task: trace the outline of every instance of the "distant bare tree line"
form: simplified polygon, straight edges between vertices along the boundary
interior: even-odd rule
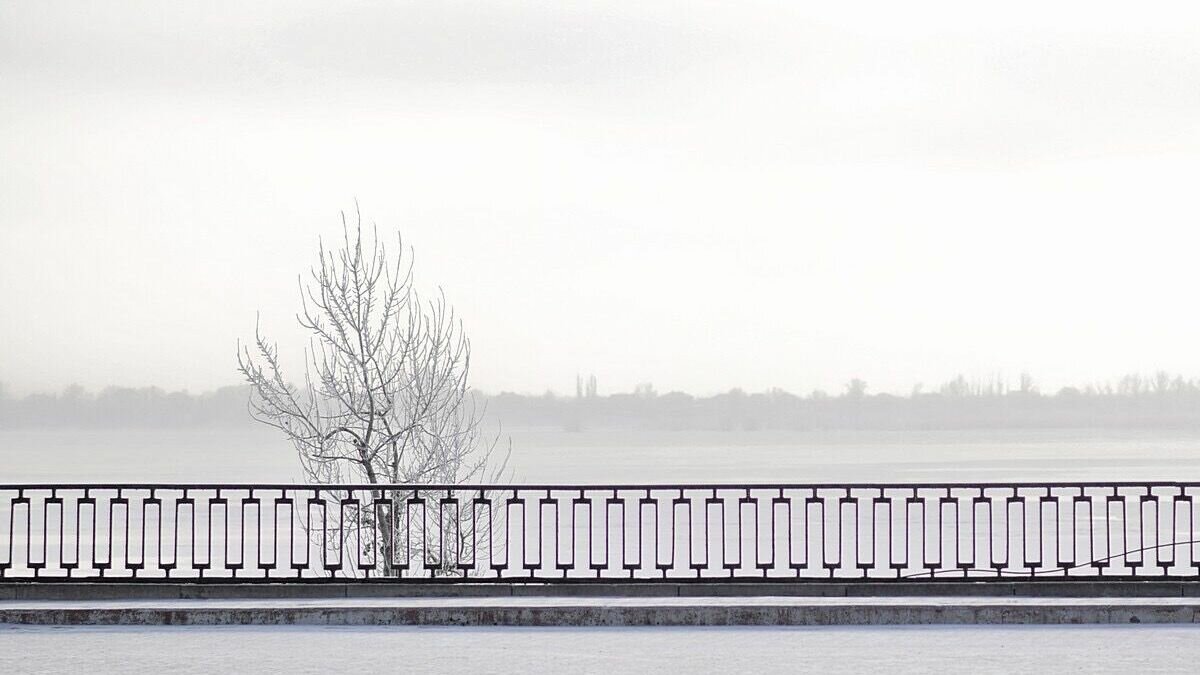
[[[775,430],[901,430],[998,428],[1200,428],[1200,380],[1160,372],[1149,376],[1131,374],[1110,382],[1063,388],[1052,394],[1042,393],[1031,376],[1023,373],[1014,386],[1001,379],[980,381],[958,376],[929,391],[917,384],[907,396],[871,392],[867,382],[855,377],[836,395],[818,389],[804,396],[777,389],[752,394],[739,389],[708,397],[695,397],[678,391],[660,395],[651,384],[639,384],[632,393],[596,396],[593,387],[571,399],[548,393],[538,397],[504,393],[488,398],[489,410],[510,425],[554,425],[570,431],[604,428],[736,431]]]
[[[634,392],[599,395],[594,377],[581,379],[575,395],[471,394],[486,404],[491,420],[503,420],[506,426],[548,426],[570,431],[606,428],[671,430],[856,429],[1061,428],[1200,428],[1200,380],[1160,373],[1149,375],[1131,374],[1110,382],[1064,388],[1052,393],[1042,392],[1027,374],[1014,383],[973,380],[960,376],[933,388],[914,386],[908,395],[873,394],[865,381],[852,380],[841,393],[812,392],[803,396],[776,389],[753,394],[737,389],[713,396],[698,397],[678,392],[661,394],[648,384],[639,385]],[[55,394],[0,397],[0,428],[108,428],[243,427],[252,423],[246,413],[247,387],[238,386],[198,395],[152,388],[107,388],[95,394],[76,386]]]
[[[251,422],[246,413],[247,386],[227,386],[204,394],[191,394],[185,391],[169,392],[157,387],[107,387],[95,394],[77,385],[71,385],[58,394],[35,393],[22,398],[8,397],[0,398],[0,429],[15,428],[171,428],[248,426]]]

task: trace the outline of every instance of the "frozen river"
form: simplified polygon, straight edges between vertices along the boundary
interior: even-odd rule
[[[823,482],[1200,480],[1200,433],[1192,431],[998,430],[910,432],[677,432],[589,431],[576,433],[532,428],[507,431],[512,443],[511,465],[514,482],[711,482],[716,481]],[[293,451],[277,432],[262,427],[232,430],[0,431],[0,482],[287,482],[299,478]]]
[[[173,673],[253,672],[321,673],[368,672],[506,673],[511,672],[573,673],[673,672],[840,673],[885,672],[898,674],[940,672],[1004,673],[1193,672],[1200,661],[1200,629],[1188,626],[893,627],[620,629],[522,628],[367,628],[288,627],[208,628],[0,628],[0,672]]]

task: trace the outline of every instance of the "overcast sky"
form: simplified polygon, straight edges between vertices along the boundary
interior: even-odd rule
[[[597,373],[602,394],[650,381],[659,389],[709,393],[734,387],[838,390],[856,375],[877,390],[907,392],[913,383],[1032,372],[1047,388],[1162,368],[1200,377],[1200,189],[1200,2],[1033,2],[648,2],[186,2],[7,2],[0,5],[0,378],[15,392],[113,384],[204,390],[236,381],[234,341],[252,334],[256,309],[285,352],[298,353],[296,276],[312,262],[318,237],[338,234],[338,212],[359,202],[365,214],[415,245],[419,287],[442,286],[462,315],[475,347],[473,383],[484,390],[573,391],[575,373]]]

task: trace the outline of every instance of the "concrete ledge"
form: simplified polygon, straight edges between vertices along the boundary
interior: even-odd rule
[[[312,606],[206,606],[202,601],[193,606],[66,607],[0,607],[0,624],[49,625],[206,625],[469,626],[790,626],[947,624],[1164,624],[1196,623],[1200,618],[1200,605],[1152,602],[1071,604],[1065,603],[882,603],[860,602],[811,604],[805,603],[768,603],[620,604],[588,603],[574,604],[378,605]]]
[[[1113,580],[1062,581],[1040,580],[1036,581],[856,582],[620,582],[543,584],[539,583],[433,583],[405,582],[301,583],[238,583],[63,581],[44,582],[0,581],[0,600],[63,600],[274,599],[405,598],[577,597],[647,598],[658,597],[910,597],[1151,598],[1200,597],[1200,581],[1137,581]]]

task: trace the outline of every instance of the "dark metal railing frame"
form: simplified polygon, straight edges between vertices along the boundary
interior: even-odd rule
[[[7,550],[8,558],[0,560],[0,581],[60,582],[65,581],[136,582],[259,583],[351,583],[364,580],[388,583],[506,583],[523,582],[546,583],[612,583],[616,582],[725,583],[825,582],[844,583],[904,583],[910,581],[1014,581],[1175,580],[1200,580],[1200,555],[1196,554],[1195,545],[1200,543],[1196,530],[1195,496],[1200,496],[1200,483],[1169,481],[1142,482],[1138,481],[1076,482],[960,483],[948,482],[900,483],[825,483],[803,484],[788,483],[596,484],[488,484],[482,485],[436,484],[402,485],[361,483],[328,485],[272,483],[73,483],[0,485],[0,507],[8,505],[8,542],[0,537],[0,556]],[[246,564],[247,535],[237,537],[238,562],[228,561],[230,549],[224,548],[226,559],[217,571],[230,572],[229,578],[204,575],[214,564],[212,557],[213,507],[223,505],[225,522],[223,532],[228,540],[229,532],[228,493],[247,493],[245,497],[238,496],[244,526],[247,503],[258,506],[260,519],[263,512],[261,503],[254,493],[277,492],[285,496],[276,500],[276,519],[280,501],[292,502],[286,495],[290,492],[298,496],[308,493],[314,495],[307,500],[309,517],[312,503],[333,504],[332,493],[387,492],[422,494],[445,492],[448,496],[439,501],[438,514],[442,518],[442,508],[448,500],[457,504],[456,494],[463,496],[478,494],[481,498],[473,498],[474,503],[503,499],[507,525],[508,507],[519,502],[521,509],[521,560],[510,568],[506,551],[504,564],[498,565],[491,558],[482,571],[495,572],[495,576],[488,575],[468,576],[466,572],[475,571],[480,561],[474,558],[469,565],[458,562],[455,566],[464,576],[378,576],[366,571],[363,579],[336,575],[349,569],[341,556],[345,547],[339,548],[338,561],[331,565],[325,552],[319,564],[330,576],[303,576],[305,570],[312,571],[311,556],[299,566],[293,561],[288,568],[296,572],[294,577],[270,576],[271,571],[280,571],[278,549],[268,565],[262,563],[263,539],[259,531],[256,563],[263,576],[237,576]],[[93,539],[91,567],[97,572],[96,576],[71,576],[83,560],[79,556],[80,535],[73,536],[76,556],[73,563],[64,562],[65,540],[60,539],[58,568],[66,570],[67,576],[46,576],[40,572],[51,562],[45,556],[49,526],[49,505],[54,504],[65,510],[64,493],[83,493],[72,497],[78,511],[82,504],[92,504],[93,534],[96,526],[96,493],[115,493],[112,497],[105,496],[109,504],[108,557],[104,562],[96,559],[96,545]],[[1122,502],[1122,519],[1123,545],[1129,545],[1126,500],[1137,499],[1139,547],[1125,549],[1107,557],[1076,560],[1073,549],[1079,538],[1077,533],[1072,534],[1072,555],[1064,559],[1062,553],[1061,511],[1059,507],[1065,498],[1072,505],[1071,522],[1077,524],[1076,504],[1087,503],[1089,523],[1096,518],[1094,503],[1102,497],[1105,505],[1105,517],[1109,517],[1108,506],[1115,501]],[[992,504],[1000,498],[1005,502],[1004,536],[1011,537],[1013,533],[1009,504],[1020,502],[1022,511],[1020,523],[1023,564],[1019,573],[1007,570],[1010,561],[996,561],[994,548],[990,547],[986,568],[973,558],[965,562],[960,559],[963,535],[958,525],[961,504],[969,503],[971,523],[977,515],[974,505],[987,503],[988,538],[994,538]],[[609,557],[599,566],[589,560],[584,567],[576,559],[574,538],[571,558],[565,565],[557,559],[561,523],[558,518],[561,500],[568,501],[574,532],[576,504],[587,503],[589,516],[589,555],[594,544],[591,518],[595,511],[594,506],[601,505],[605,513],[605,552],[610,548],[609,536],[614,531],[608,519],[608,508],[615,503],[621,504],[621,559],[618,567]],[[164,492],[180,492],[182,496],[173,500],[176,505],[175,514],[179,513],[178,504],[190,504],[194,526],[196,511],[196,493],[204,493],[209,516],[208,527],[207,561],[197,562],[194,551],[190,567],[199,573],[194,577],[170,576],[179,561],[179,533],[177,520],[172,539],[175,554],[171,563],[162,563],[162,498],[155,496]],[[776,556],[775,515],[777,503],[785,503],[788,515],[788,546],[792,546],[792,500],[802,500],[801,518],[808,519],[810,504],[820,509],[822,527],[820,537],[821,557],[819,561],[805,560],[804,569],[826,569],[828,577],[800,576],[801,568],[793,562],[789,548],[786,567],[795,571],[795,576],[771,575],[769,571],[779,569]],[[908,507],[915,504],[921,507],[921,527],[925,528],[926,508],[935,504],[938,512],[937,560],[926,560],[927,533],[922,529],[920,542],[912,541],[906,524],[902,549],[906,558],[898,564],[889,557],[886,566],[895,571],[895,576],[871,576],[869,571],[880,569],[881,561],[875,560],[877,505],[885,503],[888,510],[887,546],[893,546],[895,533],[890,529],[895,519],[891,509],[898,499],[903,499],[906,523],[910,517]],[[675,511],[678,504],[701,505],[705,514],[704,562],[698,566],[692,559],[692,511],[688,518],[688,567],[696,572],[695,576],[668,576],[667,571],[676,569],[675,542],[671,543],[671,558],[664,564],[658,560],[660,503],[667,499],[671,502],[670,535],[677,538]],[[129,559],[129,495],[133,492],[148,492],[150,496],[139,498],[144,518],[147,504],[159,505],[158,570],[165,570],[165,576],[138,576],[148,561],[144,531],[139,561]],[[33,514],[31,493],[50,495],[42,497],[42,560],[33,561],[33,546],[27,545],[25,565],[33,573],[29,576],[13,576],[16,505],[28,504],[26,536],[33,539]],[[1050,541],[1039,524],[1036,560],[1027,560],[1026,506],[1031,500],[1037,500],[1039,519],[1043,503],[1054,503],[1055,512],[1053,545],[1057,567],[1042,569],[1044,546]],[[542,507],[548,503],[554,505],[555,559],[549,569],[562,573],[560,577],[543,573],[548,565],[540,552],[536,561],[529,560],[525,546],[528,540],[526,500],[532,500],[538,512],[537,547],[542,550],[546,531],[541,519]],[[1174,505],[1184,502],[1188,503],[1188,538],[1161,544],[1158,540],[1163,510],[1160,503],[1164,498]],[[113,567],[112,543],[113,504],[126,507],[123,567],[131,572],[131,576],[113,577],[104,574]],[[743,558],[742,505],[748,502],[754,503],[754,559],[751,570],[759,570],[761,574],[737,574],[747,567]],[[872,559],[867,561],[859,560],[860,513],[856,507],[862,499],[871,499],[870,515]],[[760,519],[757,500],[771,499],[770,559],[764,562],[759,559]],[[643,506],[649,502],[654,508],[654,559],[648,564],[644,563],[641,546]],[[842,560],[843,530],[842,507],[848,502],[854,502],[854,557],[852,561]],[[1170,573],[1179,566],[1175,551],[1169,560],[1160,560],[1156,552],[1154,565],[1145,565],[1145,552],[1191,545],[1187,573]],[[728,502],[736,504],[738,560],[727,561],[725,548],[727,539],[725,506]],[[954,511],[954,566],[948,568],[941,552],[946,541],[942,523],[943,507],[951,505]],[[720,561],[715,568],[708,547],[711,523],[707,514],[713,504],[721,508]],[[835,505],[836,504],[838,559],[829,561],[826,543],[826,507]],[[629,523],[636,523],[639,537],[637,563],[630,563],[626,558]],[[1132,571],[1127,574],[1105,574],[1113,558],[1127,558],[1136,552],[1144,555],[1138,560],[1125,560],[1124,566]],[[1148,501],[1154,504],[1154,545],[1148,545],[1144,506]],[[922,548],[921,572],[901,574],[914,566],[906,554],[914,543]],[[637,518],[627,518],[624,505],[630,500],[637,500]],[[414,501],[421,503],[421,518],[429,514],[423,499],[411,498],[404,511],[411,516],[409,507]],[[292,508],[290,515],[292,523],[288,546],[294,546],[296,510]],[[435,572],[439,567],[429,565],[428,551],[422,550],[424,572]],[[362,506],[357,499],[336,499],[342,515],[348,502],[353,502],[358,509]],[[702,576],[702,569],[728,570],[728,576]],[[812,534],[806,526],[803,543],[805,552],[813,542]],[[63,509],[58,522],[60,538],[66,527],[66,513]],[[595,572],[595,577],[569,576],[569,572],[580,572],[586,569]],[[1176,519],[1177,507],[1172,506],[1172,536],[1178,531]],[[628,577],[604,576],[603,572],[628,571]],[[970,540],[973,546],[978,533],[973,524]],[[358,567],[364,571],[360,549],[358,549]],[[1094,531],[1088,543],[1094,555]],[[328,517],[328,508],[321,506],[322,518]],[[785,493],[811,492],[809,497]],[[1104,552],[1111,554],[1113,550],[1110,541]],[[5,501],[4,495],[15,492],[16,496]],[[879,492],[877,497],[861,494],[863,492]],[[911,496],[889,494],[898,492],[911,492]],[[665,493],[677,492],[678,496],[670,499]],[[1009,497],[991,492],[1012,492]],[[700,497],[697,493],[710,492],[710,497]],[[394,563],[395,547],[388,557]],[[946,491],[944,496],[936,496],[936,491]],[[1060,494],[1078,490],[1078,495]],[[1094,494],[1110,490],[1112,495]],[[1006,557],[1011,554],[1011,547],[1006,547]],[[1178,494],[1159,494],[1164,491],[1172,491]],[[511,497],[504,499],[503,493],[512,493]],[[378,555],[372,565],[380,565]],[[745,493],[740,498],[730,493]],[[775,498],[763,493],[778,493]],[[482,498],[489,493],[496,493],[490,498]],[[461,507],[456,517],[462,519]],[[972,497],[969,492],[978,492],[978,496]],[[385,500],[392,509],[392,500]],[[323,492],[332,498],[322,498]],[[630,493],[645,493],[641,497]],[[411,519],[408,532],[412,531]]]

